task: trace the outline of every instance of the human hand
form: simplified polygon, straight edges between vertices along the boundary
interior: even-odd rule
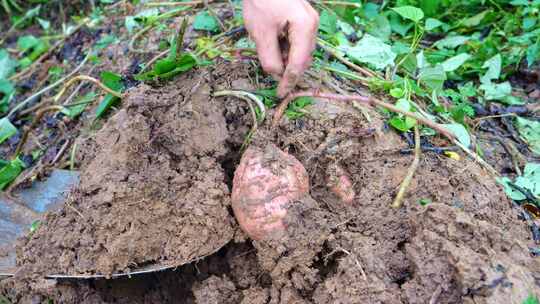
[[[279,81],[277,93],[279,98],[283,98],[293,90],[305,70],[310,66],[312,59],[312,53],[315,47],[316,38],[319,21],[319,16],[315,9],[305,0],[243,0],[243,9],[245,25],[251,37],[255,41],[260,62],[264,70]],[[280,45],[280,38],[285,38],[288,45]]]

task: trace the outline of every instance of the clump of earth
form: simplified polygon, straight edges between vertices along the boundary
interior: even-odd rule
[[[458,303],[521,303],[529,294],[540,291],[540,262],[530,256],[528,246],[532,245],[530,231],[494,180],[475,163],[465,158],[459,161],[425,152],[401,210],[389,208],[414,156],[400,153],[408,144],[385,125],[377,112],[369,111],[370,121],[359,112],[345,104],[317,100],[306,116],[293,121],[285,119],[275,131],[265,122],[253,137],[251,144],[273,143],[299,160],[309,172],[313,201],[299,210],[294,236],[281,242],[252,241],[239,227],[232,213],[230,198],[233,175],[252,124],[250,111],[246,104],[233,97],[212,98],[212,93],[224,89],[255,90],[248,80],[251,72],[241,65],[219,65],[211,69],[202,69],[188,73],[159,88],[141,85],[131,89],[120,110],[96,133],[80,139],[78,160],[81,165],[81,183],[60,211],[48,214],[39,229],[18,244],[18,275],[0,283],[1,294],[12,302],[29,303],[50,299],[58,303]],[[352,205],[344,204],[327,187],[327,169],[337,164],[349,173],[356,195]],[[149,265],[178,268],[156,273],[113,280],[45,280],[47,274],[80,275],[126,273]]]

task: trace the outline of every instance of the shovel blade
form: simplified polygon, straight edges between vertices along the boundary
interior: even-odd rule
[[[46,212],[56,210],[61,207],[65,200],[68,192],[79,183],[79,173],[75,171],[61,170],[54,170],[46,180],[34,182],[31,187],[14,192],[17,201],[4,197],[0,197],[0,276],[12,276],[16,270],[16,258],[15,245],[18,238],[28,234],[33,223],[40,220]]]

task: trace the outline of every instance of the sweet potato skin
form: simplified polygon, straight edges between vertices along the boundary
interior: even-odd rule
[[[257,147],[251,147],[246,150],[234,175],[232,194],[232,205],[235,216],[241,228],[254,240],[261,240],[280,237],[286,229],[285,219],[289,205],[309,194],[309,178],[305,168],[296,158],[282,151],[273,144],[269,144],[263,148]]]
[[[331,192],[335,194],[340,200],[342,202],[349,205],[353,204],[356,196],[353,183],[348,172],[340,165],[336,163],[329,165],[327,172],[327,185]]]

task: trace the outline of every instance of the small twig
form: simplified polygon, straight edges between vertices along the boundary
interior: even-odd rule
[[[17,157],[20,153],[28,138],[30,131],[35,128],[41,119],[46,113],[51,112],[56,112],[61,111],[65,108],[63,107],[58,105],[54,105],[52,106],[48,106],[43,108],[37,112],[30,126],[26,128],[16,149],[13,158]]]
[[[70,141],[71,140],[66,140],[66,142],[60,149],[55,157],[50,164],[50,166],[52,166],[57,163],[64,154],[68,147],[69,147]]]
[[[494,115],[486,116],[474,119],[473,122],[473,127],[472,125],[473,130],[476,130],[480,124],[481,123],[486,120],[498,118],[501,118],[509,116],[517,116],[516,114],[512,113],[506,113],[508,114]]]
[[[323,40],[319,38],[317,40],[317,45],[334,57],[347,66],[360,73],[366,76],[371,77],[377,77],[377,75],[371,71],[370,71],[355,64],[348,60],[334,49],[331,47],[326,45],[327,43]]]
[[[215,92],[213,97],[230,96],[234,96],[244,100],[248,102],[248,103],[253,102],[256,104],[260,111],[262,117],[261,122],[265,120],[266,115],[266,111],[265,106],[261,99],[257,96],[254,94],[248,92],[242,91],[233,91],[225,90],[223,91]],[[257,122],[257,120],[254,121]]]
[[[72,148],[72,150],[70,154],[70,166],[69,166],[71,171],[74,171],[75,167],[75,159],[77,148],[77,142],[75,142]]]
[[[62,78],[56,82],[48,86],[27,98],[23,101],[19,103],[10,111],[6,117],[11,117],[19,110],[25,106],[30,102],[36,98],[42,95],[52,89],[60,85],[79,71],[86,63],[90,56],[91,52],[89,50],[88,54],[82,62],[69,74]]]
[[[52,98],[46,98],[45,101],[41,101],[41,102],[34,105],[25,109],[20,111],[17,116],[20,117],[25,116],[34,112],[45,106],[51,101],[52,101]]]
[[[490,165],[477,154],[472,151],[457,140],[453,140],[453,143],[458,146],[468,155],[472,158],[488,171],[494,178],[500,177],[500,174]]]
[[[82,218],[84,219],[84,218],[83,214],[74,207],[71,203],[72,202],[67,201],[65,204],[71,209],[75,212]]]
[[[356,257],[355,255],[354,255],[350,252],[342,248],[339,248],[339,250],[340,250],[353,258],[356,264],[360,270],[361,273],[364,280],[365,281],[367,282],[368,280],[367,276],[362,266],[359,261]]]
[[[258,123],[257,114],[252,104],[255,103],[259,109],[262,117],[261,122],[265,120],[266,112],[265,107],[262,101],[255,95],[251,93],[243,91],[222,91],[214,93],[214,97],[227,96],[234,96],[245,101],[247,103],[251,113],[253,121],[253,125],[244,142],[241,149],[242,150],[249,145],[251,138],[258,128]]]
[[[415,149],[414,160],[409,168],[406,176],[403,180],[399,189],[398,193],[395,198],[392,204],[392,208],[398,209],[401,208],[404,196],[415,174],[418,167],[420,161],[421,149],[421,144],[420,133],[418,125],[414,126],[415,140]]]
[[[133,53],[141,53],[141,54],[154,52],[153,51],[143,50],[139,50],[135,48],[135,44],[140,37],[152,29],[157,24],[153,23],[145,27],[136,33],[134,34],[129,43],[128,46],[129,51]]]
[[[154,57],[149,61],[145,64],[146,65],[142,68],[140,73],[142,73],[143,72],[158,60],[165,56],[169,54],[170,50],[171,49],[168,49],[160,53]]]
[[[85,83],[80,83],[70,95],[64,100],[63,105],[66,106],[71,106],[70,103],[78,94],[83,87],[84,87]],[[90,70],[89,69],[88,74],[91,74],[94,70],[95,66],[92,66]]]
[[[520,168],[520,165],[526,163],[526,159],[519,151],[515,146],[510,140],[507,141],[503,138],[495,136],[491,136],[484,139],[489,140],[494,140],[498,142],[509,156],[512,164],[514,167],[514,169],[518,176],[522,176],[522,172]]]
[[[104,85],[103,83],[96,79],[92,77],[85,75],[80,75],[72,78],[62,87],[58,94],[54,97],[54,102],[58,102],[60,99],[65,93],[68,88],[76,82],[79,81],[87,81],[91,82],[95,84],[103,90],[108,93],[114,96],[119,98],[123,98],[123,94],[122,94],[111,89]]]

